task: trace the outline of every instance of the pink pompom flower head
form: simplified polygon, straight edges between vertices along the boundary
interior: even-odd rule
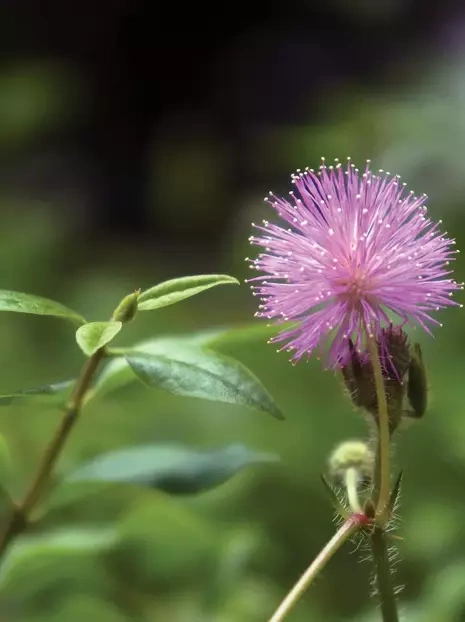
[[[350,353],[348,342],[349,338],[357,350],[363,350],[366,330],[381,342],[385,327],[392,325],[418,324],[428,332],[431,324],[441,325],[430,313],[456,303],[451,300],[452,292],[464,287],[450,278],[449,262],[458,251],[453,249],[455,241],[445,236],[427,215],[426,194],[419,197],[406,190],[398,175],[370,171],[370,160],[362,173],[348,159],[346,168],[337,159],[334,166],[327,166],[324,161],[317,172],[312,169],[299,170],[291,176],[295,189],[287,200],[271,194],[266,199],[285,223],[285,227],[265,221],[257,227],[259,234],[250,238],[251,243],[265,249],[251,263],[251,267],[265,274],[250,279],[254,293],[262,298],[256,316],[294,324],[276,336],[272,341],[285,342],[282,348],[292,352],[291,361],[295,362],[317,350],[324,357],[328,367],[339,368],[347,363]]]

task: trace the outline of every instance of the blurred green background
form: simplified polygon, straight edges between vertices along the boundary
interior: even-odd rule
[[[279,27],[279,9],[270,6],[262,23],[255,14],[249,27],[245,7],[239,7],[234,30],[207,58],[198,49],[195,62],[189,61],[189,41],[180,47],[180,68],[185,59],[190,70],[183,74],[148,73],[153,57],[134,67],[116,52],[118,39],[111,28],[117,6],[120,23],[141,24],[149,3],[106,3],[97,20],[88,3],[69,3],[76,57],[66,45],[69,23],[52,3],[25,3],[22,11],[2,6],[4,41],[15,41],[0,68],[0,153],[3,160],[0,192],[0,287],[49,296],[83,313],[90,320],[106,319],[124,294],[166,278],[199,272],[230,273],[243,281],[251,221],[273,217],[261,200],[271,186],[276,193],[289,190],[288,175],[295,167],[316,166],[322,154],[329,159],[349,155],[360,165],[370,157],[375,166],[400,174],[416,192],[427,192],[431,215],[465,248],[465,51],[461,43],[465,22],[461,12],[442,2],[442,11],[421,13],[420,2],[331,2],[324,10],[311,2],[296,3],[303,14]],[[287,418],[282,423],[256,411],[149,391],[138,385],[114,393],[86,408],[60,462],[60,469],[71,468],[104,451],[147,442],[181,441],[196,448],[240,442],[263,452],[277,452],[281,463],[250,468],[223,485],[199,496],[172,497],[159,492],[116,488],[51,512],[43,519],[36,541],[27,545],[1,586],[0,620],[25,622],[264,622],[333,531],[332,510],[320,482],[328,455],[342,439],[365,436],[365,421],[353,410],[340,388],[340,378],[322,370],[317,360],[293,366],[262,338],[232,342],[224,350],[250,367],[271,391]],[[465,413],[463,412],[465,325],[461,309],[446,310],[434,339],[412,330],[412,338],[421,341],[430,379],[430,408],[422,422],[414,422],[396,436],[395,464],[404,470],[397,582],[405,587],[400,597],[405,620],[417,622],[465,621]],[[5,313],[0,317],[0,393],[74,377],[83,361],[71,327],[59,320]],[[369,599],[370,565],[348,546],[330,564],[290,617],[291,622],[377,620],[375,601]],[[167,334],[252,323],[255,303],[248,287],[221,287],[155,313],[141,314],[117,344]],[[61,414],[52,409],[33,410],[30,404],[0,409],[0,430],[9,445],[11,480],[20,499]],[[106,49],[111,68],[106,100],[88,74],[95,51]],[[149,102],[142,111],[118,81],[119,70]],[[44,47],[47,15],[60,36]],[[209,86],[201,103],[195,97],[196,78]],[[457,280],[464,280],[465,266],[459,258],[454,267]],[[171,97],[167,74],[176,84],[178,99]],[[208,13],[206,6],[195,13],[199,23]],[[146,126],[130,123],[141,112]],[[133,136],[144,131],[144,150]],[[319,24],[312,40],[311,19]],[[384,57],[374,44],[378,36]],[[327,37],[333,54],[321,42]]]

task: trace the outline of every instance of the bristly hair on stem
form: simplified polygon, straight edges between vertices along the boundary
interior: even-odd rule
[[[375,571],[374,582],[375,589],[379,598],[382,617],[383,622],[399,622],[399,618],[396,597],[399,590],[394,586],[393,579],[393,555],[388,546],[386,534],[381,526],[374,526],[371,538],[371,545]]]
[[[358,531],[366,527],[370,522],[364,514],[353,514],[346,519],[331,539],[323,548],[281,603],[269,620],[269,622],[282,622],[287,616],[297,603],[316,577],[326,565],[333,556],[343,545],[348,540]]]

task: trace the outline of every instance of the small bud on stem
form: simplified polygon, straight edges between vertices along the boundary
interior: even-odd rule
[[[329,462],[330,475],[336,484],[344,486],[349,504],[353,513],[362,513],[362,508],[359,499],[358,494],[360,487],[366,486],[372,481],[374,465],[374,455],[367,445],[362,441],[355,440],[342,442],[334,451],[330,457]]]
[[[137,312],[137,304],[138,300],[141,290],[139,289],[134,292],[124,297],[115,310],[112,317],[112,320],[121,322],[124,324],[134,319]]]

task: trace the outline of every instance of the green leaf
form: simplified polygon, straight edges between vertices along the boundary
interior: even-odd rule
[[[212,572],[216,572],[222,551],[221,547],[223,540],[229,536],[229,531],[225,534],[222,522],[206,516],[206,512],[197,512],[187,503],[180,503],[179,498],[164,494],[145,494],[138,497],[119,520],[118,529],[121,545],[121,550],[126,552],[125,559],[136,564],[150,585],[156,584],[160,588],[179,585],[180,578],[194,577],[207,585]],[[195,622],[213,622],[218,616],[191,616],[192,608],[187,611],[187,615],[164,616],[165,611],[156,610],[161,613],[150,618],[155,622],[174,621]],[[202,609],[205,614],[205,604]]]
[[[198,450],[175,444],[141,446],[115,451],[96,458],[65,478],[64,483],[79,482],[94,482],[98,481],[128,483],[154,488],[173,494],[188,494],[197,493],[223,483],[244,467],[256,464],[277,461],[277,457],[272,454],[255,452],[240,444],[235,444],[216,450]]]
[[[109,349],[110,353],[121,353],[123,356],[128,353],[140,352],[147,353],[163,353],[172,348],[187,345],[200,347],[208,343],[213,339],[224,332],[224,329],[210,329],[194,333],[166,336],[143,341],[130,348],[117,349]],[[98,395],[100,397],[110,392],[118,389],[136,380],[136,377],[125,359],[121,357],[111,360],[104,368],[97,380],[87,399],[91,399]]]
[[[209,350],[186,346],[182,347],[173,346],[161,352],[148,354],[136,352],[127,355],[126,359],[139,380],[150,387],[162,389],[175,394],[240,405],[269,413],[283,420],[283,415],[268,392],[254,374],[238,361]]]
[[[7,311],[19,313],[24,313],[40,315],[48,315],[68,319],[73,322],[80,325],[85,323],[85,319],[81,315],[59,303],[49,299],[33,295],[20,292],[5,290],[0,290],[0,311]]]
[[[163,282],[141,293],[138,299],[138,310],[151,310],[174,304],[218,285],[225,284],[239,284],[239,281],[233,277],[226,275],[198,275],[178,278]]]
[[[212,349],[221,349],[224,347],[232,346],[236,347],[255,342],[266,342],[273,337],[279,332],[290,329],[294,325],[290,322],[286,322],[278,325],[270,325],[263,322],[256,322],[254,323],[234,326],[217,332],[208,342],[208,347]]]
[[[74,380],[70,380],[33,388],[19,390],[12,393],[0,396],[0,406],[8,406],[14,403],[19,403],[31,401],[35,403],[43,403],[48,406],[52,404],[62,405],[66,400],[75,382]]]
[[[33,577],[35,573],[40,573],[49,564],[55,564],[70,555],[75,556],[86,556],[99,553],[113,548],[118,539],[116,530],[109,527],[102,527],[98,528],[82,528],[62,529],[49,534],[45,533],[38,536],[24,536],[13,543],[0,568],[0,585],[11,587],[11,583],[22,583],[25,571],[29,571]]]
[[[91,356],[98,350],[110,342],[120,331],[122,327],[122,321],[107,321],[105,322],[94,322],[86,323],[77,330],[76,335],[76,340],[80,348],[87,356]]]

